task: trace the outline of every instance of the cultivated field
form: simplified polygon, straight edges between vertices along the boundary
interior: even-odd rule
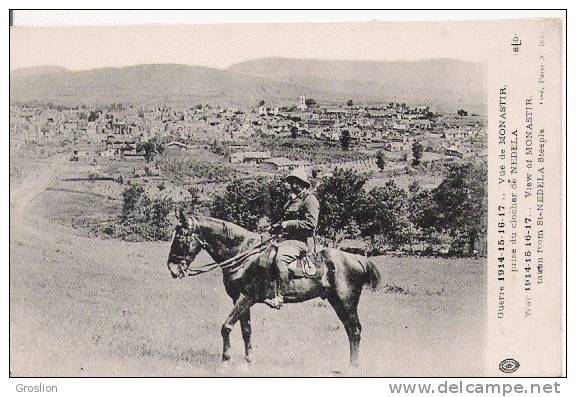
[[[243,361],[243,346],[238,326],[232,334],[233,352],[232,366],[224,371],[220,366],[221,341],[220,326],[231,307],[218,271],[186,280],[171,280],[165,265],[169,243],[131,243],[80,236],[67,222],[76,216],[85,216],[88,208],[94,208],[93,213],[113,213],[121,204],[102,195],[89,195],[80,188],[63,191],[56,179],[68,165],[63,156],[39,164],[22,182],[12,184],[11,199],[10,274],[10,369],[13,376],[219,376],[300,375],[323,376],[354,375],[385,376],[482,376],[485,333],[485,260],[422,258],[374,258],[382,274],[382,286],[376,291],[364,290],[358,310],[363,326],[360,370],[350,373],[348,369],[348,344],[344,329],[330,306],[319,299],[296,305],[287,305],[279,313],[260,304],[252,309],[253,344],[256,362],[248,367]]]

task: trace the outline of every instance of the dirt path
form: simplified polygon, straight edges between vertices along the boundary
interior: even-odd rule
[[[59,169],[66,160],[66,155],[60,155],[55,157],[45,166],[30,174],[19,184],[11,188],[10,197],[10,211],[11,237],[14,234],[19,235],[24,232],[35,232],[35,222],[29,215],[29,208],[35,198],[46,190],[54,181],[57,173]]]

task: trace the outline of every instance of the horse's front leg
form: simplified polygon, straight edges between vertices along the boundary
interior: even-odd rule
[[[251,341],[251,323],[250,308],[242,314],[240,319],[242,335],[244,343],[245,349],[245,358],[248,363],[253,363],[253,357]]]
[[[253,300],[242,294],[237,299],[231,312],[226,320],[223,324],[221,329],[221,333],[223,340],[223,353],[222,358],[223,362],[229,361],[230,357],[230,333],[234,325],[241,317],[254,303]]]

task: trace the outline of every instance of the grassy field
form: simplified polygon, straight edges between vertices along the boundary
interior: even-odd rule
[[[400,258],[380,257],[375,260],[384,280],[377,291],[364,290],[358,311],[363,325],[360,371],[348,373],[348,344],[345,332],[330,305],[318,299],[296,305],[287,305],[279,313],[260,304],[252,310],[253,338],[256,361],[250,368],[243,362],[240,332],[237,328],[232,332],[233,356],[231,368],[225,371],[220,367],[221,340],[219,328],[232,306],[224,291],[219,271],[184,280],[172,280],[165,266],[169,243],[133,243],[84,237],[66,223],[71,212],[82,218],[91,207],[94,216],[103,211],[113,213],[118,203],[102,196],[54,190],[54,176],[46,166],[43,171],[32,175],[14,188],[11,197],[10,288],[11,373],[16,376],[135,376],[306,375],[453,376],[482,375],[485,334],[485,261],[469,259]]]

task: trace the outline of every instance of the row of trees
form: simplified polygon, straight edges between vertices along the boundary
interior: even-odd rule
[[[476,250],[484,251],[485,247],[478,247],[479,242],[485,243],[487,210],[486,167],[483,162],[452,165],[443,181],[435,189],[426,189],[414,182],[405,190],[392,180],[369,191],[365,187],[368,178],[364,175],[350,170],[337,169],[330,175],[318,180],[315,192],[321,206],[317,235],[327,243],[335,245],[345,238],[362,238],[368,243],[369,249],[374,254],[420,243],[430,247],[440,243],[448,243],[456,253],[472,253]],[[273,178],[258,177],[251,179],[233,179],[223,191],[212,195],[208,202],[201,202],[198,190],[194,187],[189,188],[190,197],[179,204],[166,197],[154,199],[149,197],[142,186],[133,185],[124,190],[122,212],[118,219],[100,226],[101,232],[128,240],[164,240],[169,238],[172,230],[169,215],[177,206],[189,213],[197,212],[202,206],[214,217],[230,221],[253,231],[261,231],[268,225],[280,221],[289,193],[283,179],[279,177]]]
[[[406,190],[400,187],[392,180],[369,191],[365,190],[366,176],[349,170],[336,169],[332,175],[325,177],[319,182],[315,192],[321,204],[318,235],[332,242],[338,242],[344,238],[361,236],[367,240],[374,251],[380,253],[385,247],[394,248],[421,243],[431,245],[448,241],[455,251],[472,253],[478,248],[477,244],[486,234],[487,199],[486,182],[486,166],[482,163],[468,163],[452,166],[442,183],[434,189],[423,189],[415,182]],[[215,195],[208,205],[213,216],[233,222],[251,230],[257,230],[266,224],[276,222],[281,218],[284,204],[289,195],[281,179],[256,178],[247,180],[235,180],[228,184],[224,192]]]

